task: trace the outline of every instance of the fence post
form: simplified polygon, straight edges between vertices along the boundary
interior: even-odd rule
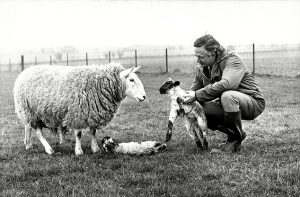
[[[86,53],[86,65],[88,65],[88,53]]]
[[[50,54],[50,65],[52,65],[52,56]]]
[[[24,68],[24,55],[21,55],[21,69],[23,72]]]
[[[35,65],[37,65],[37,57],[35,55]]]
[[[135,67],[137,67],[137,50],[135,48]]]
[[[253,48],[252,46],[253,50],[253,69],[252,74],[254,77],[255,73],[255,45],[253,42]]]
[[[67,54],[67,67],[68,65],[68,52]]]
[[[168,73],[168,51],[166,47],[165,51],[166,65],[166,73]]]
[[[109,64],[111,61],[111,52],[109,50]]]

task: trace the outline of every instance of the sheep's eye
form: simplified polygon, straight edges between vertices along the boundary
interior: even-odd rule
[[[133,80],[131,77],[130,82],[134,82],[134,78]]]

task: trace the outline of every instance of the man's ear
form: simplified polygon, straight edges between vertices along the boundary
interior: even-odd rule
[[[180,81],[175,81],[174,83],[174,87],[179,86],[180,85]]]

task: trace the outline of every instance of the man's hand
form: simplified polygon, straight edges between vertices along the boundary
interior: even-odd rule
[[[184,100],[184,104],[190,104],[197,100],[196,98],[196,94],[195,91],[186,91],[185,93],[187,94],[184,94],[181,96]]]

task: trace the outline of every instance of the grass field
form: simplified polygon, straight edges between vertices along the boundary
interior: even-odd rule
[[[45,153],[42,145],[34,135],[34,149],[26,151],[23,142],[23,127],[18,120],[14,112],[12,88],[18,73],[10,72],[0,72],[0,196],[281,196],[300,196],[300,102],[299,98],[300,86],[300,78],[293,77],[255,76],[263,91],[266,101],[266,108],[262,115],[253,121],[243,121],[243,126],[248,136],[244,142],[242,150],[238,153],[225,155],[212,154],[199,151],[191,139],[187,136],[181,119],[175,124],[173,137],[165,151],[155,155],[147,156],[130,156],[126,155],[92,154],[88,135],[83,135],[83,149],[86,154],[77,158],[74,154],[75,139],[71,134],[67,136],[67,143],[59,146],[58,137],[46,132],[46,137],[58,155],[50,156]],[[181,81],[182,88],[189,88],[194,76],[190,74],[184,74],[178,72],[170,74],[151,74],[143,73],[139,75],[144,84],[147,95],[147,101],[138,103],[126,98],[116,117],[106,129],[97,133],[98,143],[105,136],[111,136],[124,142],[133,141],[156,140],[160,141],[164,140],[169,110],[169,102],[168,97],[159,94],[158,89],[168,76]],[[218,132],[208,132],[209,149],[215,147],[226,137]]]

